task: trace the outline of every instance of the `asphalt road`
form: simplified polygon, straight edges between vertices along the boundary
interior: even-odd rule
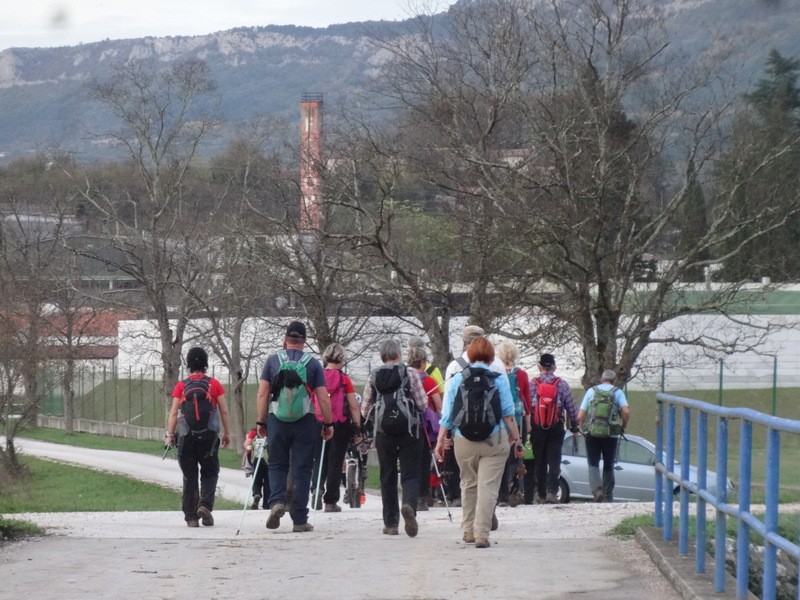
[[[675,600],[680,597],[637,543],[610,538],[605,533],[624,517],[652,512],[651,504],[637,503],[547,505],[497,509],[501,528],[492,534],[490,549],[477,549],[461,542],[460,509],[452,507],[453,524],[442,507],[419,514],[419,536],[383,536],[380,497],[370,493],[363,508],[313,515],[314,532],[294,534],[287,514],[276,531],[265,529],[266,511],[215,511],[215,527],[186,528],[179,506],[174,512],[34,513],[5,516],[33,521],[45,527],[50,536],[0,546],[0,599],[165,599],[266,598],[439,599],[534,598],[538,600],[581,598],[596,600]],[[23,452],[177,487],[182,477],[175,461],[137,454],[92,450],[21,440],[17,441]],[[219,494],[244,503],[249,481],[241,471],[222,469]]]

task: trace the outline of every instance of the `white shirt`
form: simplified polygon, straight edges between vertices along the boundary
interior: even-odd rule
[[[460,372],[464,369],[458,362],[457,360],[453,360],[448,366],[445,373],[445,393],[446,393],[452,379],[455,374]],[[490,366],[490,369],[504,376],[507,372],[504,364],[496,357]],[[469,364],[466,351],[463,351],[462,358]]]

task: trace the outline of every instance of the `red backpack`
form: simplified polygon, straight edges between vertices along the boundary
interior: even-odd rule
[[[345,383],[344,376],[340,370],[336,369],[324,369],[327,390],[330,398],[332,422],[343,422],[347,420],[344,409],[345,401]],[[316,411],[316,417],[321,422],[325,421],[317,402]]]
[[[533,411],[533,418],[534,424],[544,428],[548,428],[556,424],[560,419],[561,415],[556,398],[558,393],[557,386],[559,382],[559,378],[555,378],[549,383],[544,383],[540,377],[533,380],[537,383],[536,398],[536,402]]]

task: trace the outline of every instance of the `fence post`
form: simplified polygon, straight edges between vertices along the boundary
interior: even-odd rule
[[[777,356],[775,354],[773,364],[773,374],[772,397],[772,410],[771,412],[772,416],[776,416],[777,410]]]
[[[726,417],[719,417],[717,429],[717,478],[718,482],[717,489],[717,504],[721,505],[727,503],[727,478],[728,423]],[[718,510],[716,515],[714,551],[715,559],[714,592],[720,593],[725,591],[726,560],[725,551],[726,523],[726,515],[724,511]]]
[[[681,414],[681,477],[682,483],[689,480],[690,474],[689,470],[690,462],[691,436],[691,415],[689,407],[683,407]],[[680,495],[679,520],[679,554],[683,555],[687,555],[689,551],[688,543],[689,539],[688,531],[689,523],[689,493],[687,488],[681,485]]]
[[[751,421],[741,420],[741,438],[739,448],[739,455],[740,461],[738,503],[740,513],[749,513],[751,498],[750,488],[752,473],[752,463],[751,459],[752,451],[753,427]],[[738,522],[736,546],[736,557],[737,598],[746,598],[748,589],[749,569],[750,527],[743,519],[739,518]]]
[[[155,420],[158,413],[157,408],[157,400],[159,396],[157,383],[156,376],[156,369],[155,365],[152,367],[153,371],[153,409],[152,413],[153,417],[152,422],[152,426],[156,427],[156,422]]]
[[[707,444],[708,416],[705,412],[699,411],[698,416],[697,457],[697,481],[698,489],[707,489]],[[697,503],[695,547],[695,567],[697,573],[705,573],[706,541],[706,501],[698,494]]]
[[[719,364],[719,382],[718,399],[718,403],[721,407],[723,404],[723,379],[724,359],[720,357]]]
[[[666,500],[663,496],[664,482],[664,476],[656,471],[655,480],[655,487],[654,491],[655,503],[654,523],[656,527],[663,528],[663,510]],[[656,459],[659,463],[664,455],[663,434],[664,402],[657,398],[656,421]]]
[[[665,362],[662,358],[661,367],[661,392],[664,393],[665,391],[665,375],[666,369]]]

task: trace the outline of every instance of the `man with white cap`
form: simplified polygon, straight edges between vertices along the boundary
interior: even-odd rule
[[[580,407],[578,417],[579,423],[584,430],[587,454],[590,486],[595,502],[613,502],[613,490],[615,485],[614,468],[614,462],[619,436],[612,431],[607,437],[596,437],[584,429],[586,418],[593,400],[597,396],[606,396],[613,400],[615,410],[621,420],[621,429],[624,433],[629,417],[629,409],[626,397],[622,390],[614,386],[616,379],[616,374],[613,370],[607,369],[602,372],[600,384],[587,390]],[[602,479],[600,473],[599,462],[602,455],[603,462]]]

